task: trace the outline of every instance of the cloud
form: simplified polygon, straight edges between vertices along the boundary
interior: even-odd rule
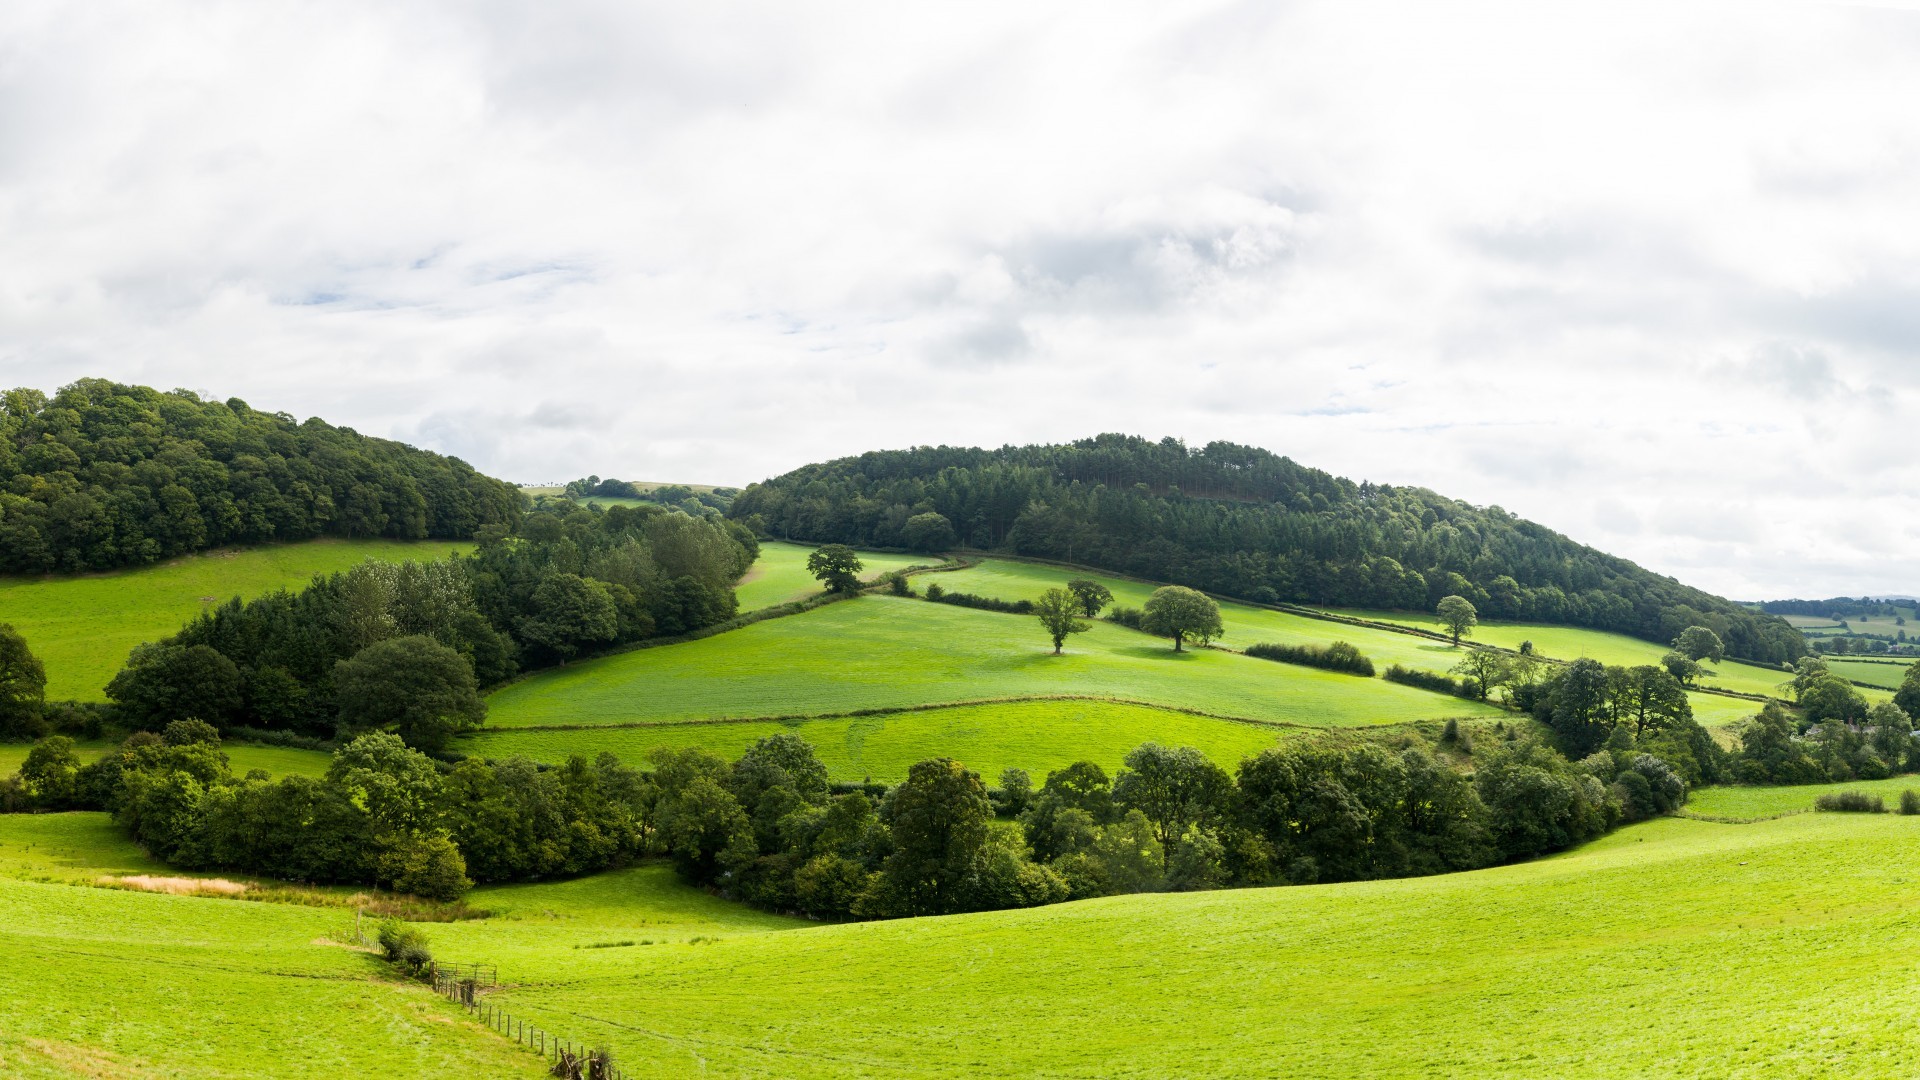
[[[1920,352],[1920,150],[1907,105],[1920,93],[1920,12],[1816,5],[1236,3],[978,4],[960,8],[737,2],[675,7],[555,0],[534,16],[507,2],[278,6],[27,2],[0,8],[0,377],[49,389],[85,374],[200,389],[449,451],[515,480],[601,475],[743,483],[810,461],[886,445],[1049,441],[1109,430],[1254,443],[1332,471],[1496,504],[1703,586],[1742,596],[1920,590],[1910,426]]]

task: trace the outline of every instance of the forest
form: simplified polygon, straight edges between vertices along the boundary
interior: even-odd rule
[[[1196,450],[1180,442],[1109,434],[1068,444],[983,449],[928,447],[871,453],[808,466],[744,489],[728,514],[777,538],[932,551],[956,545],[1044,558],[1177,583],[1255,602],[1427,610],[1448,594],[1466,597],[1486,618],[1568,623],[1665,642],[1690,625],[1709,626],[1725,641],[1730,654],[1771,665],[1805,655],[1806,643],[1787,623],[1645,570],[1494,507],[1474,507],[1417,487],[1354,483],[1260,449],[1216,441]]]
[[[333,536],[407,539],[471,537],[486,527],[510,529],[525,500],[514,486],[479,474],[465,462],[314,420],[254,410],[241,400],[204,401],[188,390],[162,391],[87,378],[60,389],[51,397],[28,387],[0,393],[0,573],[81,572],[144,564],[208,548]]]

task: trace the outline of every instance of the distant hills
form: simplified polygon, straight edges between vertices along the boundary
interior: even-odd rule
[[[1476,507],[1422,488],[1353,482],[1254,447],[1217,442],[1193,449],[1178,441],[1107,434],[1066,444],[977,449],[941,446],[874,452],[803,467],[744,489],[727,513],[778,538],[882,547],[966,546],[1069,562],[1188,585],[1257,602],[1292,602],[1341,607],[1427,609],[1447,594],[1467,596],[1485,617],[1564,623],[1613,631],[1664,643],[1692,624],[1713,627],[1735,656],[1771,664],[1805,655],[1806,641],[1786,621],[1677,582],[1494,507]]]
[[[514,486],[479,474],[464,462],[312,419],[300,423],[286,413],[261,413],[240,400],[204,401],[194,394],[87,379],[62,388],[52,397],[27,387],[0,393],[0,573],[76,572],[142,564],[213,547],[329,536],[402,539],[469,538],[484,526],[512,527],[525,500]]]

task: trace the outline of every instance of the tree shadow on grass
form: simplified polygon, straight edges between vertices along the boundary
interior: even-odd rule
[[[1160,647],[1144,646],[1124,646],[1112,650],[1113,654],[1143,659],[1184,662],[1193,660],[1198,656],[1197,652],[1191,649],[1175,652],[1170,645]]]

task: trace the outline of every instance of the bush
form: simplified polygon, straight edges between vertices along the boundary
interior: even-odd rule
[[[1887,812],[1883,798],[1858,791],[1844,791],[1818,796],[1815,800],[1815,810],[1827,812],[1880,813]]]
[[[1269,643],[1258,643],[1248,646],[1244,653],[1251,657],[1315,667],[1371,678],[1376,672],[1372,661],[1351,644],[1344,642],[1335,642],[1325,647],[1307,645],[1297,646]]]
[[[1920,793],[1910,789],[1902,791],[1899,802],[1899,814],[1910,816],[1920,814]]]
[[[384,957],[410,975],[421,976],[430,968],[433,959],[425,932],[395,918],[381,921],[378,932],[378,942]]]
[[[1138,630],[1142,628],[1144,614],[1140,609],[1122,606],[1116,606],[1106,617],[1107,621]]]
[[[471,886],[464,857],[449,837],[443,833],[426,836],[407,836],[393,843],[377,860],[377,873],[396,891],[435,900],[449,902],[460,899]]]
[[[914,595],[910,582],[906,574],[897,570],[885,574],[885,581],[891,595],[902,597],[910,597]]]
[[[1385,680],[1460,697],[1473,697],[1471,690],[1462,682],[1444,675],[1405,667],[1396,664],[1389,667],[1382,676]]]
[[[930,582],[925,589],[925,599],[932,601],[941,601],[947,591],[937,582]]]
[[[976,609],[1022,615],[1031,614],[1034,609],[1033,602],[1025,599],[1011,601],[961,592],[943,591],[937,596],[930,585],[925,596],[928,600]]]

